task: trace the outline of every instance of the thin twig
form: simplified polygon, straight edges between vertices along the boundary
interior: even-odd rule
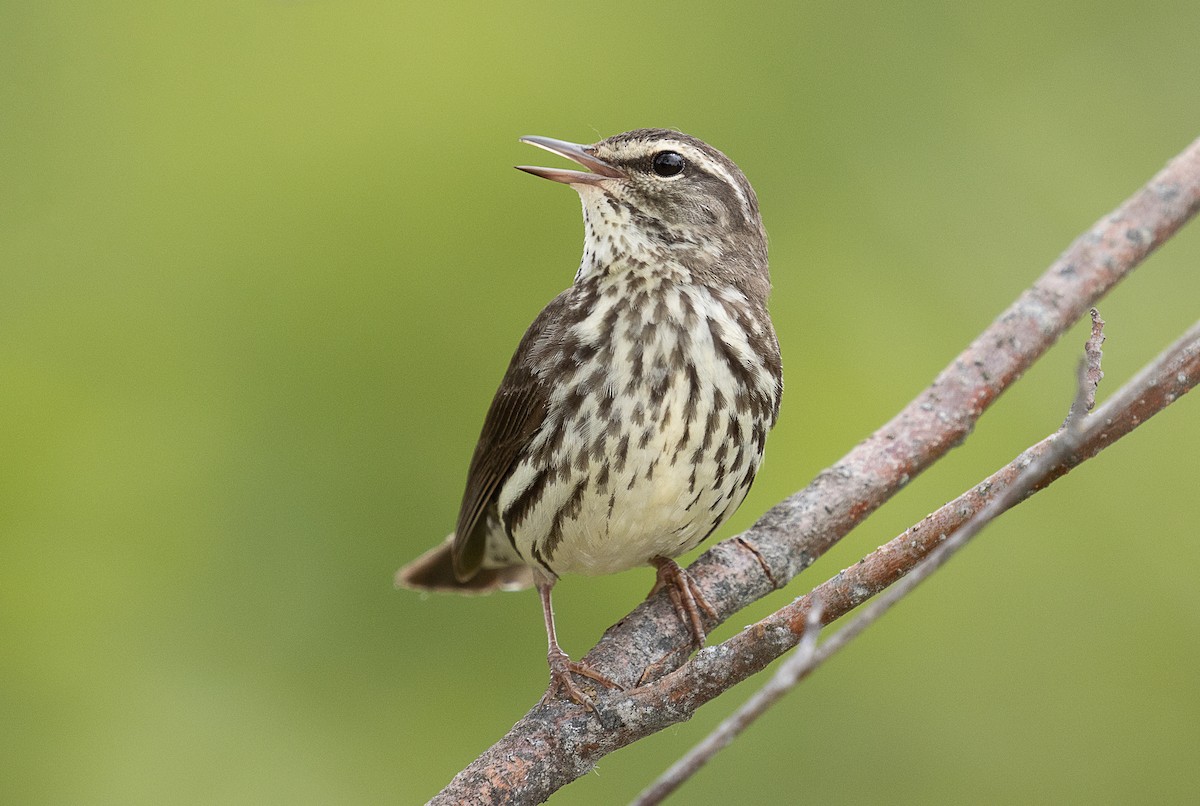
[[[1058,466],[1079,449],[1088,433],[1084,421],[1090,401],[1094,401],[1098,377],[1093,381],[1092,367],[1099,371],[1098,354],[1089,350],[1087,356],[1079,364],[1076,394],[1065,422],[1058,432],[1049,438],[1050,448],[1025,465],[1014,482],[988,502],[896,583],[870,602],[851,622],[822,645],[810,661],[814,669],[848,644],[942,566],[990,523],[1046,481]],[[1104,338],[1098,333],[1103,324],[1093,308],[1093,321],[1098,323],[1094,331],[1097,345]]]
[[[1088,391],[1081,400],[1075,400],[1064,422],[1064,427],[1070,419],[1078,414],[1080,405],[1084,412],[1090,412],[1094,406],[1096,390],[1104,375],[1101,367],[1102,355],[1102,346],[1105,340],[1103,329],[1105,323],[1094,306],[1089,311],[1092,323],[1091,334],[1085,344],[1083,362],[1080,369]]]
[[[978,510],[1005,491],[1029,464],[1052,448],[1058,432],[1022,454],[1012,463],[840,574],[720,645],[702,650],[678,670],[654,684],[629,692],[624,700],[609,704],[624,722],[614,732],[598,731],[594,735],[603,738],[599,756],[690,716],[695,710],[790,649],[805,631],[814,602],[822,602],[821,623],[831,623],[908,573]],[[1200,381],[1200,321],[1087,418],[1088,429],[1076,451],[1054,466],[1038,486],[1039,490],[1098,453],[1177,400]],[[842,636],[843,630],[818,647],[816,655],[822,658],[854,635]],[[509,733],[541,725],[536,708]],[[500,789],[489,787],[480,802],[506,802]],[[523,753],[539,751],[523,742],[513,744],[514,762],[523,760]],[[587,723],[571,722],[571,727],[587,729]],[[515,802],[534,803],[538,800],[519,798]],[[528,764],[525,768],[530,774],[537,768]],[[538,783],[526,776],[526,783]]]
[[[706,598],[724,619],[792,578],[923,469],[965,438],[983,411],[1082,314],[1200,209],[1200,143],[1198,139],[1139,191],[1080,238],[908,407],[805,489],[773,508],[747,533],[712,548],[688,569]],[[700,652],[683,666],[689,640],[665,595],[653,597],[610,629],[585,660],[612,680],[634,682],[651,666],[664,678],[627,695],[597,696],[617,727],[606,727],[568,702],[538,704],[501,739],[458,774],[433,803],[539,803],[568,782],[588,772],[604,755],[691,716],[695,709],[794,646],[806,620],[807,604],[722,645]],[[825,624],[875,593],[889,573],[908,566],[908,550],[895,550],[871,563],[880,575],[830,590],[839,598],[821,618]],[[1132,425],[1115,422],[1113,440],[1171,402],[1150,392],[1114,415],[1134,417]],[[1091,456],[1087,445],[1064,464],[1062,472]],[[911,543],[921,547],[937,542],[933,529]],[[1096,438],[1096,452],[1108,442]]]
[[[714,729],[710,734],[676,762],[631,802],[631,806],[652,806],[661,802],[692,776],[718,752],[727,746],[750,725],[815,669],[813,661],[817,648],[817,640],[821,631],[821,607],[818,601],[809,611],[804,634],[794,650],[783,662],[770,681]]]
[[[815,599],[806,616],[804,633],[795,650],[772,679],[739,709],[666,771],[633,802],[632,806],[649,806],[660,803],[796,685],[880,618],[892,607],[941,567],[988,524],[1034,489],[1056,466],[1077,449],[1082,438],[1085,413],[1093,406],[1098,382],[1103,376],[1100,364],[1104,322],[1094,307],[1091,311],[1093,326],[1077,371],[1076,394],[1069,409],[1069,413],[1052,448],[1027,465],[1013,484],[974,515],[899,581],[869,603],[853,620],[818,649],[816,639],[823,607],[820,599]]]
[[[923,578],[913,570],[929,557],[928,572],[934,570],[950,556],[939,552],[945,545],[968,540],[985,522],[1046,486],[1140,425],[1200,383],[1200,321],[1091,415],[1070,418],[1066,426],[1025,452],[999,472],[851,567],[710,651],[698,655],[650,691],[635,690],[630,696],[646,698],[648,702],[675,702],[687,698],[692,710],[754,673],[794,645],[804,631],[810,609],[819,601],[822,607],[822,622],[828,624],[886,588],[887,592],[863,610],[890,606],[888,600],[903,596]],[[821,662],[866,626],[851,625],[835,634],[818,648],[814,661]],[[989,513],[968,530],[966,524],[984,509]]]

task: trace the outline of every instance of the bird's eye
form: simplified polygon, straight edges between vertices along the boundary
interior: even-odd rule
[[[661,151],[654,155],[652,162],[652,168],[657,175],[663,177],[669,177],[677,175],[683,171],[685,164],[685,160],[679,153],[672,151]]]

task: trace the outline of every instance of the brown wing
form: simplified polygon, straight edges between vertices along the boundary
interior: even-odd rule
[[[552,340],[565,307],[569,289],[551,301],[529,327],[521,341],[487,413],[479,440],[471,462],[452,547],[454,571],[459,580],[467,580],[479,570],[484,558],[487,536],[485,512],[494,501],[501,486],[545,420],[550,388],[534,373],[533,353],[548,340]]]

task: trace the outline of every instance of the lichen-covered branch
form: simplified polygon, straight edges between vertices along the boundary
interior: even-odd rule
[[[896,582],[952,541],[964,542],[986,523],[1095,455],[1191,390],[1200,380],[1200,323],[1196,324],[1093,414],[1084,417],[1086,402],[1083,393],[1076,400],[1078,414],[1072,414],[1063,428],[1022,453],[1008,465],[872,553],[858,563],[720,645],[718,657],[698,673],[692,660],[645,692],[673,702],[689,698],[697,700],[696,707],[761,668],[799,641],[806,632],[810,610],[819,602],[822,624],[830,623]],[[816,651],[814,661],[819,663],[835,649],[834,640],[843,638],[844,630]],[[896,598],[908,592],[908,585],[895,592]]]
[[[1085,414],[1093,408],[1097,387],[1103,376],[1101,365],[1104,322],[1094,307],[1091,312],[1092,332],[1086,343],[1078,372],[1076,394],[1060,432],[1044,442],[1035,460],[1012,463],[1021,470],[1014,481],[991,496],[989,501],[946,537],[902,578],[856,613],[854,619],[818,648],[815,643],[825,605],[819,596],[807,597],[806,623],[798,644],[768,683],[667,770],[637,797],[630,806],[653,806],[664,800],[789,691],[860,634],[939,568],[988,524],[1048,479],[1058,466],[1080,448],[1086,434]],[[947,504],[955,514],[965,515],[961,502]]]
[[[982,412],[1056,342],[1076,320],[1200,209],[1200,143],[1198,139],[1138,192],[1082,236],[907,407],[804,489],[772,508],[748,532],[712,547],[688,570],[722,620],[791,579],[929,465],[967,437]],[[597,692],[598,718],[562,700],[539,704],[461,773],[432,802],[537,803],[590,769],[602,755],[691,716],[695,709],[793,646],[805,620],[803,612],[792,613],[688,658],[689,637],[664,593],[645,602],[608,631],[586,659],[588,665],[615,681],[631,685],[640,680],[659,681],[619,695]],[[860,583],[830,580],[828,594],[840,590],[847,606],[837,613],[836,599],[824,598],[826,623],[878,591],[866,577]],[[879,557],[884,577],[898,578],[906,570],[902,553]],[[1153,411],[1147,398],[1130,402],[1129,409],[1140,421]],[[921,541],[946,533],[926,523]]]

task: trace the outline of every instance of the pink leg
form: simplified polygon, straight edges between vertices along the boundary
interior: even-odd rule
[[[573,701],[589,710],[595,711],[594,703],[577,685],[571,677],[572,673],[586,677],[609,688],[621,689],[625,688],[585,665],[572,661],[557,643],[551,599],[551,591],[555,580],[544,581],[540,579],[536,583],[541,601],[549,644],[548,659],[550,670],[550,684],[544,699],[555,696],[560,692]]]

